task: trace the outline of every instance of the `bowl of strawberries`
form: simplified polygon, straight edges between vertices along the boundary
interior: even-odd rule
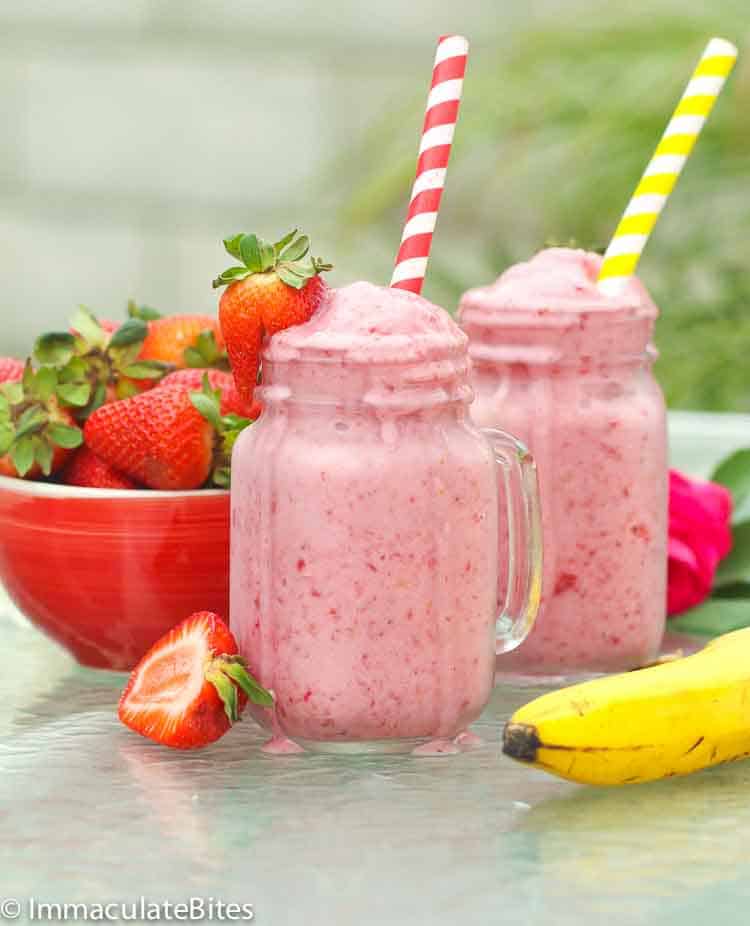
[[[259,408],[239,393],[229,370],[218,322],[210,316],[160,316],[152,310],[130,304],[128,320],[121,324],[100,320],[87,309],[78,309],[68,330],[41,335],[26,363],[0,357],[0,580],[21,612],[86,666],[129,671],[158,638],[194,610],[228,613],[229,534],[229,461],[234,438],[259,414]]]

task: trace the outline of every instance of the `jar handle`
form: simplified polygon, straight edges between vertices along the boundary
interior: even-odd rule
[[[530,631],[538,613],[542,584],[542,534],[540,496],[536,464],[530,451],[519,441],[502,430],[483,427],[482,432],[492,447],[498,467],[502,472],[507,501],[508,541],[509,552],[508,567],[508,581],[505,602],[496,622],[496,654],[510,652],[520,645]]]

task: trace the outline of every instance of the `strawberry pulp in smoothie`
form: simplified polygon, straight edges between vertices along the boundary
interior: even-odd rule
[[[492,285],[467,291],[460,304],[460,322],[469,337],[475,398],[470,412],[478,425],[505,427],[529,446],[538,464],[544,534],[544,577],[540,613],[530,635],[516,651],[499,659],[498,668],[536,674],[556,674],[582,670],[615,671],[640,666],[656,657],[664,630],[666,601],[667,479],[665,411],[661,392],[650,371],[654,354],[650,341],[657,310],[640,281],[632,279],[621,297],[606,297],[595,286],[601,257],[578,250],[555,248],[538,253],[531,261],[511,267]]]
[[[497,572],[497,473],[492,451],[469,417],[467,338],[446,312],[412,293],[360,283],[332,291],[310,321],[275,334],[263,347],[263,417],[236,442],[232,468],[231,625],[252,673],[276,695],[275,732],[312,748],[412,748],[428,741],[458,737],[485,707],[493,685]],[[255,710],[260,723],[271,724],[269,714]]]

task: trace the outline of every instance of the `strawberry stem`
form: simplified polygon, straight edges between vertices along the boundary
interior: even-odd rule
[[[214,429],[215,435],[214,457],[211,475],[212,484],[220,488],[230,488],[230,470],[232,450],[235,442],[240,433],[253,422],[249,419],[234,414],[222,415],[220,409],[221,391],[211,389],[207,374],[204,374],[202,381],[202,391],[189,393],[191,402],[204,419],[208,421]]]
[[[229,255],[242,263],[226,269],[213,282],[213,287],[218,288],[247,278],[258,273],[276,272],[284,283],[296,289],[302,289],[313,276],[332,269],[333,265],[310,255],[310,238],[305,235],[298,235],[296,229],[273,244],[253,234],[237,234],[224,240],[224,245]]]
[[[245,661],[239,655],[222,655],[211,658],[207,664],[204,676],[215,688],[224,706],[225,712],[230,724],[236,723],[240,717],[238,690],[242,690],[250,701],[257,705],[268,708],[272,707],[274,702],[273,695],[259,684],[248,672]]]

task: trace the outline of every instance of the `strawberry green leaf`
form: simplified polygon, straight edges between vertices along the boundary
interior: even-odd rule
[[[225,713],[231,725],[239,720],[239,710],[237,689],[230,679],[220,671],[208,671],[205,676],[206,680],[212,684],[216,690],[224,706]]]
[[[85,379],[89,368],[89,365],[84,357],[74,356],[65,366],[56,371],[58,381],[63,382],[73,382]],[[55,372],[52,368],[44,367],[37,372],[37,377],[48,371]]]
[[[298,230],[295,228],[281,239],[273,245],[277,257],[295,238],[297,236]]]
[[[36,386],[36,372],[32,364],[31,358],[28,358],[25,363],[24,369],[21,381],[25,399],[32,395],[33,397]]]
[[[34,440],[34,459],[39,465],[44,475],[49,476],[51,472],[54,453],[52,446],[46,441],[36,437]]]
[[[15,442],[10,451],[11,460],[19,476],[24,477],[29,471],[33,465],[34,461],[34,447],[31,436],[26,436]]]
[[[35,387],[35,373],[30,359],[27,359],[25,365],[21,383],[23,388],[24,395],[32,395]]]
[[[310,240],[308,236],[302,235],[295,240],[289,245],[285,249],[280,255],[280,260],[291,262],[299,260],[305,256],[309,252],[310,246]]]
[[[214,399],[202,393],[192,392],[190,395],[190,399],[193,405],[200,413],[217,431],[221,431],[222,427],[222,419],[220,413],[218,402]]]
[[[13,427],[10,423],[2,422],[0,425],[0,456],[5,455],[12,445],[15,439],[15,431]]]
[[[139,388],[133,381],[126,378],[120,378],[115,387],[115,394],[117,399],[120,400],[133,397],[139,393]]]
[[[83,442],[83,433],[79,428],[58,424],[49,427],[47,432],[50,438],[56,445],[66,449],[74,449],[80,446]]]
[[[68,332],[51,332],[41,335],[37,340],[34,347],[34,355],[40,363],[56,366],[63,366],[68,363],[73,356],[75,348],[75,337]]]
[[[209,365],[215,361],[219,355],[218,347],[212,329],[207,329],[200,332],[196,340],[195,347],[206,363],[205,365]]]
[[[298,290],[303,289],[307,282],[315,274],[302,274],[293,269],[287,264],[279,264],[276,271],[280,279],[286,284]]]
[[[188,368],[205,368],[206,363],[203,357],[197,348],[191,346],[185,349],[183,357]]]
[[[0,391],[0,421],[9,421],[10,417],[10,403],[8,399],[4,393]]]
[[[79,306],[72,318],[70,324],[72,329],[76,332],[86,341],[88,346],[102,348],[106,342],[107,336],[93,312],[85,306]]]
[[[136,379],[150,379],[157,380],[162,378],[173,368],[172,365],[159,361],[144,360],[136,362],[125,367],[121,371],[124,376]]]
[[[214,662],[221,667],[221,671],[234,681],[245,693],[252,702],[263,707],[272,707],[274,702],[273,695],[256,681],[249,672],[241,657],[223,657]]]
[[[244,233],[240,233],[222,240],[226,251],[233,257],[239,260],[242,259],[239,245]]]
[[[119,372],[125,367],[137,362],[142,348],[142,342],[136,341],[135,343],[121,347],[109,348],[108,353],[111,360],[113,369]]]
[[[212,475],[212,484],[218,488],[226,489],[230,488],[231,480],[231,473],[229,467],[223,466],[225,467],[219,467],[215,469]]]
[[[331,271],[334,266],[332,263],[326,262],[322,259],[317,257],[312,257],[312,265],[314,270],[316,274],[323,272]]]
[[[16,427],[16,438],[19,439],[29,434],[39,431],[48,422],[48,415],[41,405],[35,404],[26,409],[19,418]]]
[[[148,327],[145,321],[139,318],[129,318],[112,336],[109,342],[110,348],[119,348],[141,343],[146,337],[148,333]]]
[[[129,318],[133,318],[140,319],[146,322],[157,320],[163,317],[161,312],[147,305],[139,305],[132,299],[128,301],[127,312]]]
[[[273,244],[259,237],[258,241],[262,271],[265,272],[274,268],[276,264],[276,253]]]
[[[62,383],[57,386],[56,394],[65,404],[80,408],[86,406],[90,399],[91,393],[91,385],[88,383]]]
[[[82,411],[81,417],[84,419],[88,418],[91,414],[104,404],[106,400],[106,385],[100,382],[96,387],[89,403]]]
[[[54,368],[50,367],[42,367],[37,372],[35,377],[34,394],[41,402],[46,403],[54,393],[58,382],[58,377]]]
[[[0,386],[0,393],[2,393],[10,405],[13,406],[22,402],[24,397],[24,389],[22,383],[8,383]]]
[[[236,266],[229,268],[221,273],[212,283],[213,288],[218,288],[222,286],[227,285],[250,276],[252,271],[245,267]]]
[[[262,272],[262,263],[261,252],[257,236],[253,234],[243,235],[239,243],[240,257],[247,268],[252,272]]]
[[[228,368],[226,351],[219,349],[214,332],[209,328],[199,333],[194,346],[188,347],[184,352],[183,357],[188,367],[195,368]]]
[[[231,430],[242,431],[252,423],[252,420],[242,416],[232,413],[230,413],[222,417],[223,430]]]

